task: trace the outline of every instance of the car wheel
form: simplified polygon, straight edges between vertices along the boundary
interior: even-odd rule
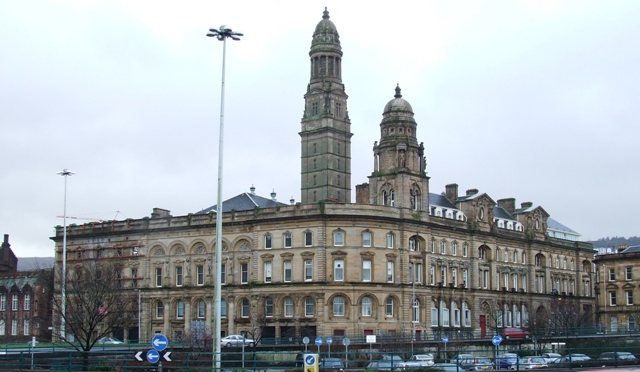
[[[229,342],[223,345],[225,347],[230,347],[231,345]]]
[[[248,344],[248,347],[254,347],[254,343],[252,342]]]
[[[511,336],[507,335],[506,334],[505,339],[509,340],[507,339],[510,339],[510,337]]]

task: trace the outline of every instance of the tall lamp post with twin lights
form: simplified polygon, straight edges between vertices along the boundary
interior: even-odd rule
[[[217,29],[213,28],[209,29],[208,37],[214,37],[223,42],[222,72],[219,140],[218,176],[217,193],[216,222],[215,270],[214,297],[214,302],[213,315],[215,324],[212,336],[213,346],[213,359],[215,371],[220,369],[220,340],[221,316],[220,312],[221,294],[221,265],[222,243],[222,226],[223,204],[222,200],[223,170],[223,144],[224,122],[224,104],[225,82],[226,42],[227,38],[238,41],[243,34],[237,32],[233,32],[230,27],[224,25]]]
[[[67,178],[75,174],[75,173],[65,168],[56,174],[64,177],[65,181],[64,186],[64,198],[63,221],[63,240],[62,263],[61,303],[61,314],[60,337],[66,341],[66,270],[66,261],[67,257],[66,250],[67,235],[66,216],[67,182]]]

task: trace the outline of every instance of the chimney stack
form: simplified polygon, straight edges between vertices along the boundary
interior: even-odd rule
[[[521,204],[521,208],[524,209],[526,209],[532,207],[533,203],[531,202],[522,202]]]
[[[478,189],[468,189],[466,192],[466,196],[470,196],[474,195],[478,193]]]
[[[497,201],[498,205],[507,211],[508,213],[513,214],[515,210],[516,200],[515,198],[504,198],[506,199],[501,199]]]
[[[446,197],[451,201],[454,202],[457,200],[458,196],[458,185],[454,183],[453,184],[449,184],[445,186],[446,193]]]

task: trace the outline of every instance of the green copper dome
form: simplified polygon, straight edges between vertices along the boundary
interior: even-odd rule
[[[409,102],[402,98],[401,91],[399,84],[395,89],[396,93],[393,99],[387,103],[384,109],[384,113],[403,111],[404,112],[409,112],[413,114],[413,109]]]

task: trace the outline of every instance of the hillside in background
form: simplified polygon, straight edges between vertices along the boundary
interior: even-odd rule
[[[591,241],[591,242],[595,248],[606,247],[617,248],[621,244],[626,244],[627,246],[631,246],[640,245],[640,237],[635,236],[630,238],[618,237],[612,237],[602,238],[595,241]]]
[[[18,257],[18,271],[34,270],[46,268],[52,268],[54,263],[54,257]]]

